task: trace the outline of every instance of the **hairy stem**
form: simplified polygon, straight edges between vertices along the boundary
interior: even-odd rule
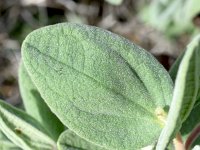
[[[175,149],[176,150],[186,150],[181,136],[180,133],[177,133],[176,137],[173,141]]]
[[[200,124],[196,126],[190,134],[186,141],[185,145],[186,149],[187,150],[189,150],[191,146],[196,139],[200,134]]]

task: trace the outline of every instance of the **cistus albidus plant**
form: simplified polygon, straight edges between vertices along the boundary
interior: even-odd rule
[[[95,27],[70,23],[61,23],[36,30],[29,34],[22,44],[22,60],[19,73],[19,80],[22,97],[26,112],[9,105],[2,101],[0,103],[0,129],[5,136],[4,141],[19,149],[32,150],[125,150],[151,149],[162,150],[168,149],[171,150],[175,149],[178,150],[189,149],[199,144],[198,139],[199,129],[200,113],[199,103],[200,93],[200,37],[198,36],[191,41],[186,50],[176,61],[168,73],[158,61],[148,52],[124,38],[108,31]],[[3,143],[1,146],[6,149],[7,145]]]

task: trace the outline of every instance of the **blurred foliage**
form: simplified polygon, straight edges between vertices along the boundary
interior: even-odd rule
[[[108,26],[109,28],[114,25],[113,20],[107,20],[105,24],[104,19],[108,16],[112,15],[115,20],[119,20],[119,22],[124,21],[124,17],[130,17],[131,11],[135,7],[135,3],[130,0],[127,0],[124,2],[121,0],[62,0],[0,0],[0,34],[6,33],[9,38],[17,40],[21,44],[26,35],[33,30],[43,26],[49,25],[62,22],[74,22],[87,24],[106,27]],[[122,6],[119,5],[123,2]],[[124,8],[127,7],[127,10]],[[126,14],[129,13],[129,16]]]
[[[123,0],[105,0],[111,4],[116,5],[120,5],[121,4]]]
[[[168,36],[172,37],[173,36],[177,36],[184,33],[188,33],[191,35],[199,31],[200,25],[200,1],[198,0],[152,0],[151,3],[145,6],[141,13],[141,16],[145,22],[162,31]]]

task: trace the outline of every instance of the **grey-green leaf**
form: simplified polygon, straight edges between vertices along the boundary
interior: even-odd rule
[[[45,102],[41,97],[39,91],[38,93],[37,89],[31,80],[25,68],[24,67],[23,62],[20,67],[19,76],[19,80],[20,90],[24,105],[27,113],[33,117],[44,126],[54,140],[57,141],[57,140],[59,136],[64,130],[64,126],[60,121],[51,111]]]
[[[61,121],[77,134],[86,139],[109,149],[123,149],[130,150],[142,148],[156,142],[163,127],[167,108],[169,107],[172,97],[173,84],[166,70],[157,61],[152,55],[124,38],[105,30],[96,27],[67,23],[63,23],[36,30],[27,37],[23,43],[22,48],[22,52],[23,62],[29,75],[43,98],[54,113],[58,116]]]
[[[183,140],[186,142],[187,139],[187,146],[188,144],[191,145],[195,145],[200,144],[200,137],[198,132],[195,132],[199,129],[200,123],[200,99],[197,99],[196,103],[187,119],[186,119],[182,125],[182,126],[180,131],[182,136],[183,136]],[[192,141],[190,140],[193,139]]]
[[[46,130],[33,118],[27,114],[20,110],[2,101],[0,101],[0,128],[7,137],[14,143],[21,148],[27,150],[55,150],[56,145],[53,140],[46,135]]]
[[[175,87],[172,102],[167,120],[166,125],[161,134],[159,138],[157,146],[157,150],[164,150],[169,142],[173,137],[176,132],[180,129],[181,125],[186,119],[191,111],[196,101],[199,88],[199,84],[200,70],[199,65],[200,67],[200,36],[197,36],[187,47],[185,54],[182,59],[177,75],[175,83]]]
[[[14,144],[0,131],[0,150],[21,150],[19,147]]]
[[[63,132],[60,136],[57,143],[58,147],[58,150],[73,150],[71,149],[76,150],[105,150],[107,149],[98,146],[80,137],[76,134],[70,130],[67,130]]]
[[[181,54],[176,60],[171,67],[169,71],[169,73],[174,83],[175,83],[176,78],[179,67],[183,57],[185,55],[185,51],[182,53]]]

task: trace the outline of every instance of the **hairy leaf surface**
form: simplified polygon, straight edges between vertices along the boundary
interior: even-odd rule
[[[87,141],[84,139],[80,137],[70,130],[67,130],[63,132],[60,136],[57,143],[58,147],[58,150],[72,150],[70,149],[77,150],[105,150],[107,149],[98,146],[92,143]]]
[[[54,150],[56,145],[53,140],[46,135],[46,131],[37,121],[27,114],[20,110],[2,101],[0,101],[0,128],[7,137],[14,143],[21,148],[27,150]]]
[[[169,142],[173,137],[176,131],[180,129],[181,125],[186,119],[191,111],[197,99],[197,96],[199,88],[200,68],[199,69],[200,63],[200,36],[198,36],[194,39],[193,39],[191,43],[189,44],[180,64],[175,83],[175,87],[171,106],[167,120],[167,121],[166,125],[161,134],[158,141],[157,150],[164,150]]]
[[[0,131],[0,150],[21,150],[19,147],[14,144]]]
[[[43,98],[51,109],[59,118],[70,129],[82,137],[109,149],[124,149],[129,150],[138,149],[150,145],[156,141],[163,127],[163,121],[166,115],[165,108],[169,107],[172,96],[172,82],[167,72],[157,61],[152,55],[144,50],[125,39],[108,31],[96,27],[74,24],[64,23],[43,28],[32,32],[24,41],[22,47],[22,52],[23,62],[29,75]]]
[[[8,140],[0,140],[0,149],[3,150],[22,150],[20,148]]]
[[[184,141],[185,143],[186,141],[186,140],[190,135],[194,128],[195,129],[200,123],[200,89],[199,87],[197,99],[193,107],[191,112],[188,117],[183,123],[181,129],[181,134]],[[184,51],[177,59],[170,69],[169,72],[170,75],[173,81],[175,82],[175,81],[177,74],[179,66],[185,53]],[[193,144],[194,145],[200,144],[200,137],[198,137]],[[200,79],[199,82],[200,84]]]
[[[53,139],[57,141],[57,140],[59,136],[64,130],[64,126],[59,120],[51,111],[45,102],[41,97],[39,91],[38,93],[37,89],[31,80],[23,64],[21,64],[20,69],[19,76],[20,90],[24,105],[27,113],[33,117],[41,123],[47,130]]]

